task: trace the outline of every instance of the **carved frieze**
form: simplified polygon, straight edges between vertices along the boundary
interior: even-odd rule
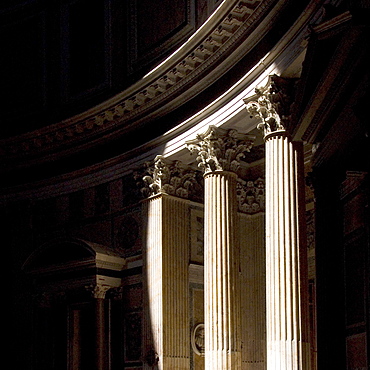
[[[238,211],[248,214],[253,214],[265,211],[265,182],[263,178],[259,178],[255,181],[251,180],[246,181],[239,178],[237,184]]]
[[[159,194],[164,194],[173,195],[181,198],[194,200],[195,201],[201,201],[203,192],[203,179],[199,172],[185,165],[179,161],[172,161],[168,160],[159,154],[154,160],[154,164],[147,162],[145,172],[140,182],[139,178],[138,185],[140,186],[142,195],[146,197]],[[135,174],[138,179],[139,176],[139,172]]]
[[[240,166],[240,161],[245,157],[245,153],[249,152],[253,145],[254,139],[253,135],[242,134],[233,129],[226,130],[215,126],[209,126],[208,130],[203,134],[198,134],[196,139],[187,142],[187,147],[191,153],[197,153],[197,158],[198,166],[206,174],[215,171],[229,171],[237,173]]]
[[[270,76],[269,83],[264,87],[257,87],[255,91],[257,99],[253,101],[249,101],[249,99],[244,99],[247,111],[250,113],[251,117],[257,118],[261,121],[256,127],[263,131],[265,137],[270,134],[276,132],[284,132],[290,129],[291,124],[290,119],[294,84],[294,80],[280,77],[276,75]]]

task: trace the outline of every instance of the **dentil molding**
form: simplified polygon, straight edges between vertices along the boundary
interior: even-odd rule
[[[195,34],[187,48],[183,48],[152,73],[120,94],[89,110],[63,121],[23,135],[6,139],[1,142],[0,156],[11,158],[22,158],[29,154],[41,155],[46,152],[64,151],[69,146],[78,144],[81,148],[85,148],[95,142],[119,134],[133,130],[138,123],[150,119],[151,112],[157,117],[174,109],[175,105],[184,104],[184,98],[178,98],[186,91],[186,101],[193,95],[199,93],[199,89],[209,85],[210,76],[202,83],[201,76],[218,64],[217,72],[223,70],[219,65],[220,61],[232,52],[238,44],[246,39],[268,13],[280,1],[274,0],[250,0],[240,1],[224,2],[215,15],[210,23],[209,27],[204,27]],[[253,45],[258,41],[254,35],[251,41]],[[197,82],[197,89],[187,89]],[[216,74],[213,79],[221,77]]]

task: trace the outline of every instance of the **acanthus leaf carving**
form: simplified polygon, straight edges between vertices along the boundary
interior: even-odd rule
[[[141,192],[144,197],[160,194],[166,194],[175,196],[186,199],[200,201],[203,193],[202,177],[199,172],[185,165],[180,161],[171,161],[160,155],[155,157],[154,163],[146,163],[145,175],[141,176],[143,182],[139,182],[141,188]]]
[[[201,168],[204,174],[215,171],[229,171],[237,173],[240,166],[240,161],[245,157],[245,153],[251,150],[255,138],[253,135],[243,134],[233,129],[226,130],[215,126],[209,126],[208,130],[203,134],[198,134],[196,139],[187,142],[187,147],[191,153],[196,153],[197,157],[198,167]]]
[[[238,209],[241,213],[252,214],[265,211],[265,183],[264,179],[260,178],[254,181],[252,180],[248,180],[246,181],[239,178],[237,184],[237,189]]]
[[[276,132],[284,132],[290,129],[291,125],[292,104],[293,92],[295,80],[293,79],[287,79],[276,75],[271,75],[269,81],[266,87],[257,87],[255,91],[257,99],[253,101],[249,101],[249,99],[244,99],[247,110],[251,116],[260,120],[257,126],[257,128],[263,131],[265,137],[270,134]]]
[[[92,297],[98,299],[98,298],[103,299],[104,299],[107,292],[112,287],[108,285],[97,283],[95,284],[93,284],[86,286],[85,287],[86,290],[91,293]]]

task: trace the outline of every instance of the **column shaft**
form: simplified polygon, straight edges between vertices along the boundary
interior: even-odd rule
[[[304,206],[300,192],[305,191],[300,182],[301,160],[301,146],[290,141],[289,137],[283,133],[272,135],[266,138],[266,298],[267,332],[267,370],[310,369],[310,351],[307,308],[307,304],[306,247],[304,241],[305,230],[302,220],[302,213]]]
[[[188,281],[189,241],[188,208],[187,202],[164,194],[160,194],[144,202],[145,236],[144,265],[144,308],[145,312],[144,325],[144,369],[150,369],[157,365],[156,369],[181,370],[188,370],[190,366],[190,352]]]
[[[96,366],[97,370],[103,370],[107,369],[106,352],[105,324],[105,311],[104,307],[105,299],[103,298],[95,298],[96,320]]]
[[[239,253],[237,235],[236,184],[236,173],[222,171],[217,171],[205,174],[205,303],[205,369],[241,369],[240,317],[239,276]]]

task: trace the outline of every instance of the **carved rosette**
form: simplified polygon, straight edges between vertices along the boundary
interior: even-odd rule
[[[141,189],[140,190],[143,196],[147,197],[159,194],[164,194],[173,195],[182,198],[200,201],[203,193],[203,189],[202,178],[197,171],[185,165],[180,161],[170,161],[159,154],[154,160],[154,164],[148,162],[146,165],[145,175],[141,177],[143,182],[140,182]]]
[[[250,151],[253,145],[255,136],[240,133],[236,130],[232,129],[228,130],[213,126],[210,126],[204,134],[198,134],[196,139],[187,142],[187,147],[191,153],[196,153],[197,155],[198,167],[202,169],[205,174],[216,171],[228,171],[237,173],[240,166],[240,161],[245,157],[245,153]]]
[[[274,75],[270,77],[269,82],[266,87],[257,87],[255,91],[257,98],[256,100],[252,101],[245,99],[246,108],[252,118],[257,118],[261,121],[257,126],[258,129],[262,130],[265,138],[271,134],[280,133],[285,133],[290,127],[292,99],[295,80],[282,78],[276,75]]]

